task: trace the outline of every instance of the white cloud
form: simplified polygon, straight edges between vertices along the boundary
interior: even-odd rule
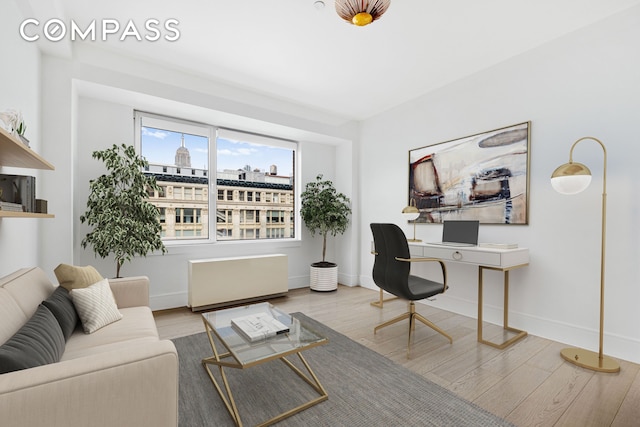
[[[167,137],[169,133],[158,130],[152,131],[145,127],[142,127],[142,134],[145,136],[153,137],[154,138],[161,139],[161,140]]]
[[[240,148],[236,150],[225,149],[221,149],[217,150],[217,154],[219,155],[236,156],[249,156],[256,152],[260,151],[256,149],[244,148]]]

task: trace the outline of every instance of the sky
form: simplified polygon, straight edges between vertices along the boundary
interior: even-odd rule
[[[272,147],[245,142],[240,142],[218,138],[217,143],[217,170],[221,171],[225,169],[242,169],[247,165],[251,166],[251,170],[258,169],[268,173],[271,165],[276,165],[278,169],[278,175],[289,176],[293,174],[293,158],[291,150],[277,147]],[[174,165],[176,151],[181,145],[183,134],[185,146],[189,151],[191,158],[191,167],[209,169],[207,156],[208,148],[208,139],[202,136],[186,134],[147,127],[143,127],[141,139],[142,143],[142,155],[151,163],[169,165]]]

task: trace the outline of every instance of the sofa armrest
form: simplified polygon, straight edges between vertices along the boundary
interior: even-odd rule
[[[145,276],[135,276],[137,277],[132,277],[109,279],[109,283],[117,304],[118,308],[134,307],[139,306],[149,306],[149,279]]]
[[[175,347],[170,340],[132,344],[126,351],[118,350],[4,374],[0,386],[0,411],[3,427],[42,426],[54,427],[97,426],[178,426],[178,357]]]

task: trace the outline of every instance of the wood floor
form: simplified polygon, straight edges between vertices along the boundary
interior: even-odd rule
[[[503,351],[476,342],[476,320],[417,303],[417,311],[435,323],[453,337],[453,343],[422,324],[417,324],[410,359],[406,357],[408,322],[402,322],[382,329],[374,336],[372,327],[407,311],[407,303],[399,300],[385,302],[383,310],[372,306],[370,302],[378,299],[378,292],[364,288],[340,286],[337,292],[319,293],[304,289],[290,291],[286,297],[270,300],[273,304],[288,312],[302,312],[424,377],[449,389],[458,395],[519,426],[608,426],[623,427],[640,426],[640,365],[620,360],[621,372],[616,374],[605,374],[583,369],[563,361],[558,353],[565,345],[530,335]],[[204,331],[200,315],[192,313],[187,307],[154,313],[161,338],[173,338]],[[503,338],[501,327],[485,323],[483,338],[498,341]]]

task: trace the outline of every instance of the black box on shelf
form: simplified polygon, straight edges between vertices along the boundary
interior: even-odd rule
[[[35,211],[36,213],[40,213],[47,214],[48,212],[48,204],[47,200],[40,199],[36,199],[35,202]]]
[[[12,175],[0,174],[0,201],[5,202],[19,204],[23,206],[25,212],[36,212],[35,193],[35,177],[31,176]]]

